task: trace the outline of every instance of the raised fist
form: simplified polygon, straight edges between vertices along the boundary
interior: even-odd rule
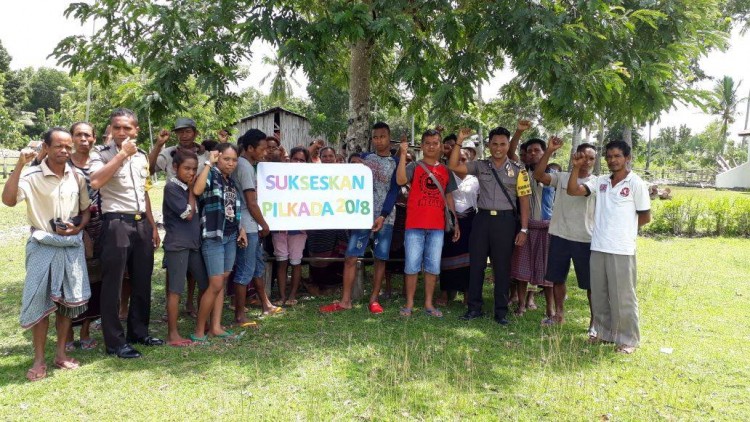
[[[131,138],[127,138],[122,142],[121,147],[121,151],[125,152],[125,153],[128,157],[132,156],[137,153],[137,148],[134,140],[130,139]]]
[[[522,119],[518,121],[517,126],[517,130],[521,131],[525,131],[531,128],[531,121],[523,119]]]
[[[170,132],[166,129],[162,129],[159,133],[157,139],[156,145],[158,146],[162,146],[169,140],[170,136]]]

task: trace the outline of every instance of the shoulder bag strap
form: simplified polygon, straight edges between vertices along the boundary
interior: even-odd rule
[[[444,201],[444,206],[448,207],[447,201],[446,199],[444,190],[438,179],[435,176],[424,163],[421,160],[416,163],[423,169],[423,170],[427,172],[429,176],[433,181],[436,185]]]

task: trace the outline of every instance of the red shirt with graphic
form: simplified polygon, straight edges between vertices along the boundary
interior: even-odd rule
[[[417,163],[413,162],[406,166],[407,178],[411,186],[407,202],[405,229],[414,229],[443,230],[445,225],[445,217],[444,212],[445,202],[440,192],[432,179],[426,171]],[[450,171],[444,164],[438,163],[431,165],[423,162],[439,181],[446,194],[456,190],[456,182]]]

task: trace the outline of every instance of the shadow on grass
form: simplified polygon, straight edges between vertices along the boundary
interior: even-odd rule
[[[467,322],[458,319],[465,311],[465,306],[456,301],[443,308],[445,318],[428,317],[418,308],[412,317],[402,317],[397,313],[403,302],[402,298],[383,301],[385,312],[379,316],[370,315],[365,298],[353,310],[330,315],[319,314],[318,307],[330,301],[330,296],[304,300],[281,315],[262,319],[260,329],[242,331],[239,340],[226,342],[213,340],[210,345],[185,348],[157,347],[137,347],[144,355],[143,359],[123,360],[105,355],[101,332],[92,330],[92,336],[100,343],[95,351],[76,350],[70,354],[101,377],[125,377],[132,371],[145,379],[206,379],[224,373],[235,386],[257,382],[256,377],[294,381],[320,372],[332,371],[331,379],[357,384],[366,391],[386,386],[391,394],[408,396],[415,385],[429,385],[436,380],[454,389],[478,392],[498,392],[513,385],[514,379],[525,372],[577,372],[591,365],[597,365],[608,359],[605,349],[585,344],[589,308],[583,292],[573,293],[571,287],[566,326],[541,328],[544,298],[538,299],[539,309],[519,318],[511,316],[511,324],[506,327],[496,324],[490,316]],[[25,331],[22,344],[0,347],[4,356],[14,357],[0,359],[0,386],[26,383],[24,375],[30,364],[31,332]],[[164,309],[163,281],[154,283],[151,330],[153,335],[165,338],[166,324],[157,321]],[[47,345],[48,366],[54,374],[52,363],[55,334],[52,328]],[[179,328],[184,335],[192,331],[195,320],[182,316]],[[492,308],[491,285],[485,285],[485,310]],[[20,289],[13,287],[9,295],[20,301]],[[247,374],[235,375],[241,368],[252,368]],[[415,303],[420,304],[423,300],[420,288]],[[254,319],[260,313],[256,308],[249,313]],[[163,271],[155,271],[155,276],[163,280]],[[231,312],[224,311],[225,322],[231,318]],[[322,375],[321,383],[332,382]],[[400,291],[400,284],[393,290]]]

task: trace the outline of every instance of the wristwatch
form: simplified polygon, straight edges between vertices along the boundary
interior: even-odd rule
[[[521,232],[525,234],[529,233],[528,232],[528,228],[521,228],[520,231]]]
[[[210,160],[206,160],[204,163],[205,166],[207,166],[211,167],[213,165]]]

